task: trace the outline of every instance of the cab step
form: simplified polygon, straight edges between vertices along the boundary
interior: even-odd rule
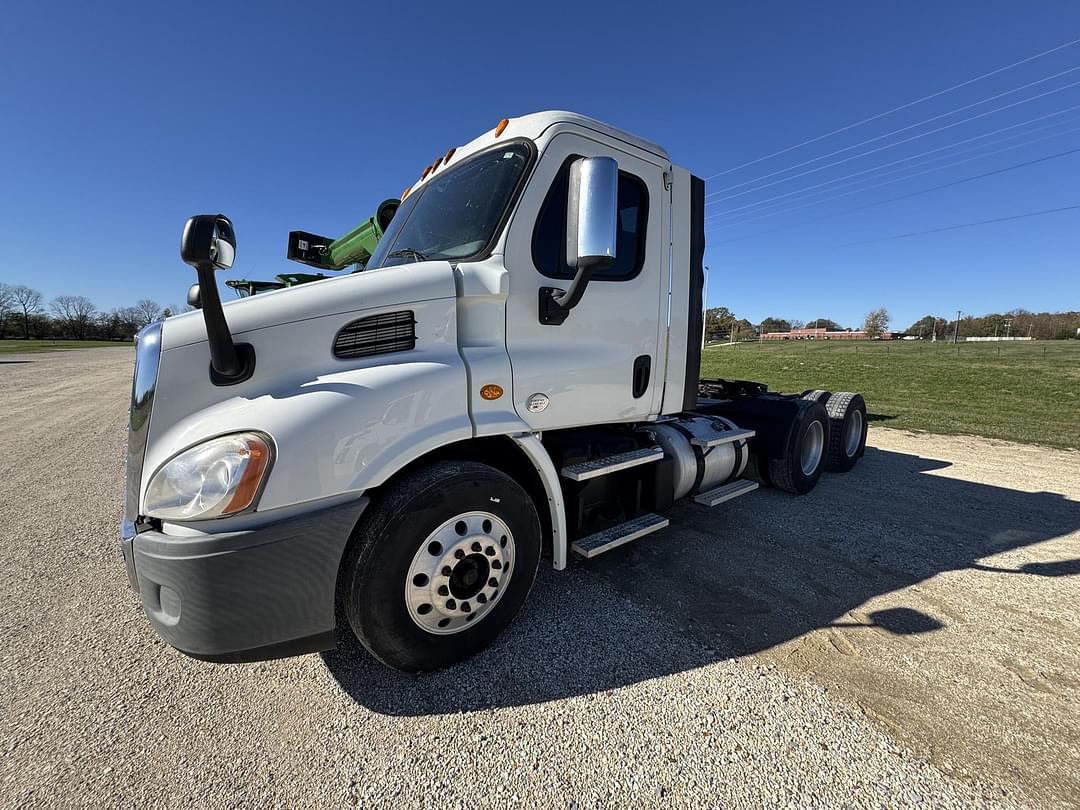
[[[745,479],[741,479],[698,494],[694,498],[696,503],[711,507],[743,495],[758,489],[759,483]]]
[[[565,478],[577,482],[586,480],[636,466],[658,461],[664,458],[664,451],[659,446],[634,450],[568,466],[562,468],[561,475]]]
[[[590,559],[641,537],[669,526],[669,519],[659,514],[651,513],[643,515],[620,524],[584,537],[573,543],[572,548],[575,553],[585,558]]]
[[[755,436],[755,431],[748,429],[736,429],[723,432],[706,438],[697,437],[691,438],[691,444],[698,447],[705,449],[717,446],[723,444],[736,442],[742,440],[749,440]]]

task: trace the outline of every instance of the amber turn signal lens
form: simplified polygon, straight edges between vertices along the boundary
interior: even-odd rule
[[[246,509],[253,503],[270,459],[270,450],[266,443],[260,438],[253,435],[248,440],[248,461],[244,468],[238,485],[232,498],[222,513],[229,514]]]
[[[499,137],[505,129],[509,123],[508,119],[504,119],[500,120],[495,129],[495,137]]]
[[[495,400],[499,398],[503,395],[503,388],[496,384],[486,384],[480,390],[480,395],[483,400]]]

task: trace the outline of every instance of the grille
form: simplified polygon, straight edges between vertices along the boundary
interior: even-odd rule
[[[334,338],[333,351],[335,357],[348,359],[409,350],[416,346],[414,311],[399,311],[375,315],[355,320],[342,327]]]

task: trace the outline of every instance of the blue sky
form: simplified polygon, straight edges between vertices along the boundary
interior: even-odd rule
[[[193,212],[223,211],[234,218],[240,243],[234,276],[265,277],[299,268],[283,259],[289,229],[341,234],[411,182],[433,157],[489,128],[500,118],[548,108],[568,108],[609,121],[666,146],[675,161],[709,179],[709,300],[756,322],[769,315],[803,319],[826,317],[854,326],[871,307],[887,306],[899,328],[927,313],[1080,308],[1080,209],[901,239],[886,237],[1080,204],[1080,152],[927,193],[928,188],[1080,148],[1080,98],[1080,72],[1080,52],[1079,43],[879,119],[733,171],[729,170],[1080,37],[1080,5],[1075,2],[907,2],[585,3],[383,4],[262,3],[18,3],[4,9],[0,55],[0,281],[33,285],[47,296],[83,293],[104,309],[151,297],[164,304],[181,303],[194,274],[178,260],[182,222]],[[1014,102],[1023,102],[928,136],[920,134]],[[879,136],[886,136],[797,169],[790,167]],[[888,180],[899,181],[822,202],[826,197]],[[988,137],[919,157],[921,153],[981,135]],[[979,101],[1036,82],[988,103]]]

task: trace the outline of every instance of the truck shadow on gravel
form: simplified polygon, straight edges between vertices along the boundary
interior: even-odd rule
[[[533,591],[520,616],[488,651],[446,671],[412,676],[394,672],[375,661],[345,632],[338,649],[323,656],[330,673],[355,701],[379,713],[415,716],[530,704],[596,693],[768,649],[818,628],[845,625],[848,612],[876,596],[906,588],[940,573],[956,569],[1013,570],[979,562],[985,557],[1080,530],[1080,505],[1053,493],[1028,493],[932,475],[949,463],[869,448],[861,464],[850,475],[828,475],[809,496],[798,498],[771,491],[762,491],[712,510],[685,503],[673,509],[671,529],[588,562],[575,561],[566,572],[554,572],[544,560]],[[909,608],[894,608],[869,615],[875,626],[896,634],[932,633],[948,624],[948,618],[931,616]],[[1059,563],[1031,563],[1014,570],[1018,576],[1080,576],[1080,564],[1073,560]]]

